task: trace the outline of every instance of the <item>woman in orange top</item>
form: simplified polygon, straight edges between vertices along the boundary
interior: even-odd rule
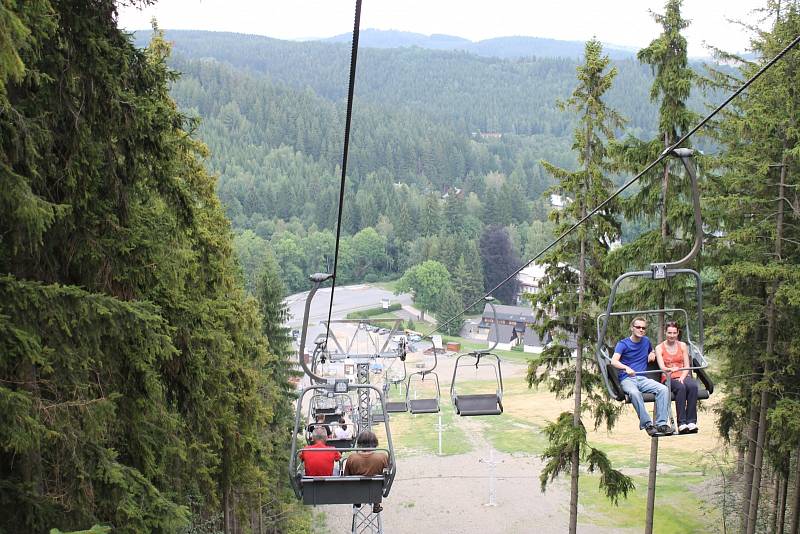
[[[682,368],[689,368],[691,364],[686,343],[678,341],[680,330],[677,323],[673,321],[668,321],[665,330],[666,340],[655,347],[655,352],[659,366],[663,371],[670,372],[670,382],[672,394],[676,402],[678,431],[682,434],[697,432],[697,408],[698,384],[692,377],[689,369],[675,370]],[[666,376],[662,376],[662,382],[666,382]]]

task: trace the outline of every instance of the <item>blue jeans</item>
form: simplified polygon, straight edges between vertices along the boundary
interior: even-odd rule
[[[621,387],[628,396],[638,415],[640,420],[640,430],[646,427],[652,420],[646,408],[643,400],[642,393],[651,393],[655,394],[656,400],[656,426],[666,425],[669,412],[670,395],[668,389],[665,385],[644,376],[637,375],[635,376],[627,376],[621,380]]]

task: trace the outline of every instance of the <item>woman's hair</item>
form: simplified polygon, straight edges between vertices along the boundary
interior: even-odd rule
[[[376,448],[378,445],[378,441],[377,437],[375,433],[367,430],[360,433],[357,439],[357,446],[364,448]]]
[[[343,431],[347,429],[347,426],[344,418],[342,416],[338,421],[339,424]]]
[[[673,327],[677,329],[679,334],[681,333],[681,329],[679,325],[676,321],[667,321],[665,325],[665,332],[668,328]]]

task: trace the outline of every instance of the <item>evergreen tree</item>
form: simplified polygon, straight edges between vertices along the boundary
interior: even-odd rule
[[[652,102],[660,102],[657,136],[646,142],[629,135],[622,143],[611,145],[611,151],[621,169],[636,173],[678,140],[696,120],[695,114],[689,110],[686,103],[689,98],[695,75],[688,65],[686,40],[681,33],[690,23],[681,17],[682,0],[666,0],[664,15],[653,12],[653,18],[664,29],[662,33],[637,55],[638,60],[650,66],[655,78],[649,95]],[[617,273],[644,268],[642,257],[648,263],[676,260],[689,251],[694,233],[692,217],[687,215],[691,210],[691,187],[681,164],[677,159],[667,158],[662,170],[655,169],[639,179],[639,190],[621,205],[627,221],[640,222],[655,228],[646,232],[614,251],[609,263],[611,271]],[[650,282],[638,283],[637,288],[619,296],[621,305],[631,304],[632,308],[649,302],[652,307],[665,308],[667,293],[680,299],[686,292],[685,276],[668,287]],[[663,339],[663,316],[659,316],[658,341]]]
[[[441,228],[441,224],[442,216],[439,196],[434,193],[431,193],[426,196],[423,209],[421,214],[420,229],[421,236],[428,236],[437,235]]]
[[[716,286],[716,304],[711,310],[709,344],[723,363],[722,381],[728,394],[720,408],[720,434],[737,445],[744,465],[741,488],[741,532],[750,534],[765,529],[778,532],[786,509],[792,516],[791,533],[800,529],[800,473],[794,472],[794,488],[789,489],[791,463],[800,467],[800,430],[792,420],[800,411],[800,354],[794,329],[800,317],[798,264],[800,259],[797,236],[798,213],[796,195],[800,173],[800,132],[796,126],[800,110],[800,53],[795,48],[753,84],[727,111],[717,130],[717,139],[723,149],[717,162],[719,175],[709,183],[707,222],[725,235],[713,241],[711,260],[719,270]],[[775,22],[769,31],[760,31],[751,42],[760,60],[752,62],[726,55],[729,60],[738,61],[741,78],[749,77],[800,34],[800,14],[797,3],[769,3],[766,15]],[[782,497],[784,506],[773,503],[774,522],[762,515],[770,483],[765,475],[768,469],[775,473],[773,495]],[[718,73],[721,84],[730,84],[729,74]],[[787,495],[794,493],[795,501],[785,505]]]
[[[287,516],[291,517],[293,506],[293,495],[289,495],[284,480],[284,467],[289,461],[286,445],[291,439],[290,430],[293,425],[293,411],[292,401],[296,396],[290,378],[299,378],[299,373],[293,370],[293,359],[296,355],[292,348],[292,339],[285,324],[289,317],[288,309],[284,301],[286,294],[285,286],[280,278],[280,269],[274,256],[270,253],[266,257],[257,286],[257,297],[261,319],[261,330],[268,344],[269,352],[275,357],[271,364],[262,368],[260,372],[277,386],[277,394],[269,398],[274,415],[263,435],[264,454],[272,460],[269,464],[269,474],[276,492],[284,494],[282,499],[272,499],[267,506],[268,516],[275,518],[272,529],[283,532],[288,530]]]
[[[529,296],[541,321],[541,332],[552,332],[555,342],[545,348],[540,359],[529,361],[528,385],[546,384],[557,397],[574,397],[573,412],[563,412],[558,420],[546,428],[550,444],[543,455],[547,462],[541,476],[542,489],[563,470],[571,469],[570,533],[576,532],[577,521],[580,463],[588,461],[590,470],[599,469],[602,473],[600,486],[614,503],[633,488],[632,480],[613,468],[604,452],[588,444],[582,415],[585,410],[591,413],[596,427],[604,421],[611,429],[619,409],[607,398],[602,378],[594,372],[591,358],[584,358],[584,350],[593,346],[595,338],[591,313],[606,296],[607,288],[601,269],[611,242],[618,236],[619,226],[614,217],[612,206],[582,224],[569,238],[560,242],[544,259],[548,266],[538,293]],[[543,161],[544,168],[560,182],[550,190],[569,200],[563,207],[554,209],[550,215],[560,235],[610,195],[612,184],[605,175],[609,169],[605,143],[614,137],[614,131],[622,125],[622,118],[602,101],[617,73],[615,67],[608,70],[609,58],[602,55],[602,46],[596,39],[586,43],[584,64],[577,69],[578,85],[568,100],[560,103],[560,109],[578,114],[578,123],[573,136],[573,147],[580,167],[573,172]],[[574,335],[576,345],[574,369],[570,364],[572,351],[569,341]]]
[[[458,336],[464,321],[462,317],[463,305],[461,296],[454,290],[452,286],[449,286],[444,289],[437,305],[436,314],[437,323],[439,326],[439,331],[447,335]],[[446,325],[442,327],[446,321],[450,321]]]
[[[462,253],[453,273],[453,287],[462,300],[462,304],[466,306],[477,302],[479,305],[484,293],[483,282],[483,277],[480,271],[480,260],[472,262],[471,269],[478,269],[477,273],[470,269],[464,255]],[[475,313],[477,309],[467,310],[467,313]],[[472,248],[475,248],[473,243]]]
[[[484,287],[488,290],[496,287],[518,269],[519,261],[516,257],[506,229],[497,225],[486,229],[480,239],[480,255],[484,276]],[[493,292],[492,296],[505,304],[513,304],[517,291],[518,284],[516,278],[512,277]]]
[[[259,329],[260,318],[254,302],[246,298],[238,276],[229,225],[214,194],[214,179],[200,166],[208,151],[186,133],[194,124],[178,112],[167,91],[174,74],[165,66],[169,47],[158,34],[147,50],[137,50],[117,27],[114,2],[38,1],[0,5],[4,44],[0,58],[0,172],[4,186],[0,191],[0,343],[0,479],[0,531],[42,532],[54,527],[77,530],[98,523],[111,523],[118,532],[176,532],[223,514],[223,530],[243,529],[242,518],[258,511],[258,500],[285,486],[264,451],[261,430],[276,417],[274,401],[281,386],[259,372],[275,363]],[[275,441],[285,451],[286,440]]]

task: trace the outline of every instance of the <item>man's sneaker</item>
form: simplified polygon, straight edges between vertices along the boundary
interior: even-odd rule
[[[660,425],[657,430],[659,435],[668,435],[673,433],[673,429],[667,424],[663,424],[665,425]]]
[[[648,423],[644,428],[648,435],[652,437],[657,436],[658,432],[656,428],[652,423]]]
[[[687,433],[697,433],[699,430],[698,426],[694,423],[688,423],[687,426]]]
[[[686,424],[682,424],[678,426],[678,431],[681,435],[682,434],[688,433],[689,427],[690,426]]]
[[[383,509],[382,505],[378,503],[375,503],[373,506],[373,513],[376,514],[380,513]]]

